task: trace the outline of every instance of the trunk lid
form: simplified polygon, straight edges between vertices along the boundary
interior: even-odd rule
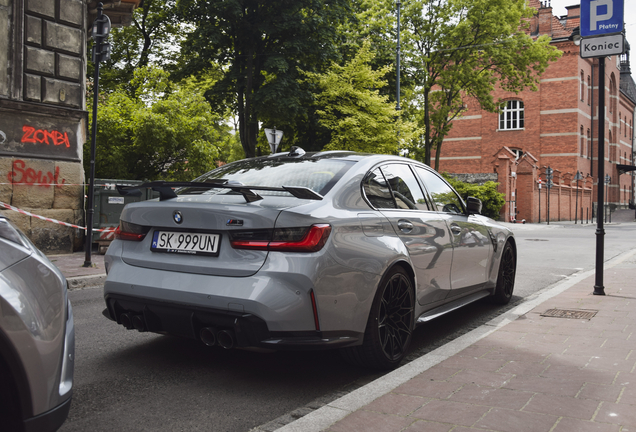
[[[130,265],[177,272],[236,277],[244,277],[252,275],[260,269],[267,257],[268,251],[233,249],[230,243],[230,235],[234,232],[250,232],[254,230],[272,230],[282,209],[290,206],[302,204],[304,200],[288,197],[275,197],[247,204],[241,195],[188,195],[165,201],[147,201],[126,205],[120,220],[149,228],[148,233],[142,241],[122,241],[122,260]],[[164,233],[163,239],[172,234],[171,246],[176,247],[175,239],[182,235],[205,234],[209,236],[199,237],[209,245],[216,241],[216,251],[212,254],[199,251],[195,254],[165,250],[150,250],[155,240],[155,246],[167,246],[157,243],[159,232]]]

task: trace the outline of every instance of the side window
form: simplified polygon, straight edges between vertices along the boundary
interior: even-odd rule
[[[440,177],[435,173],[420,167],[415,167],[415,171],[427,189],[437,211],[441,212],[457,214],[464,214],[464,207],[462,201],[453,189]]]
[[[396,204],[393,198],[389,187],[380,169],[375,169],[367,174],[363,184],[364,192],[369,202],[376,208],[380,209],[393,208],[393,209],[397,208]]]
[[[423,210],[427,211],[429,210],[423,193],[413,173],[407,164],[391,164],[380,167],[393,193],[394,198],[398,208],[402,209]]]

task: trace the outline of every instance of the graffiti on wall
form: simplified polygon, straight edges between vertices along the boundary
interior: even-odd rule
[[[61,187],[65,183],[65,179],[59,179],[59,167],[55,167],[55,172],[47,172],[39,171],[27,166],[27,163],[23,160],[17,159],[13,161],[12,167],[12,171],[8,173],[7,177],[10,183],[17,184],[23,184],[43,187],[47,188],[51,186]]]
[[[56,130],[49,131],[44,129],[37,129],[33,126],[25,125],[22,127],[23,135],[21,141],[23,143],[41,143],[54,146],[65,145],[66,147],[70,147],[70,143],[68,135],[66,132],[63,133]]]

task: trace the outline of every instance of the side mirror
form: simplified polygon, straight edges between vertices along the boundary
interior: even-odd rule
[[[467,206],[468,214],[481,214],[482,208],[482,203],[480,199],[470,196],[468,196],[466,202]]]

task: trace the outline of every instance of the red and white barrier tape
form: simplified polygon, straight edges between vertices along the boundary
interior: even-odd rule
[[[4,182],[0,184],[1,185],[6,185],[29,186],[54,186],[58,187],[67,186],[81,186],[86,187],[90,185],[86,184],[82,184],[60,183],[26,183],[8,182]],[[96,184],[93,186],[100,187],[108,187],[115,191],[114,186],[119,183],[108,183],[104,184]],[[123,185],[126,186],[133,186],[131,185]]]
[[[50,222],[78,229],[87,230],[87,228],[50,218],[34,214],[10,205],[0,201],[0,207],[4,207],[22,214],[33,217]],[[117,229],[115,228],[99,229],[93,228],[92,231],[112,233]]]

